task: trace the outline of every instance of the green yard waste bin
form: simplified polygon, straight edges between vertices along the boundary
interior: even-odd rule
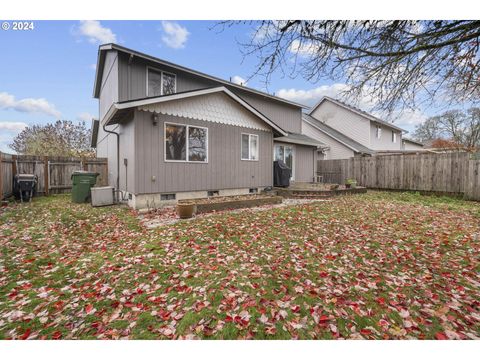
[[[72,201],[75,203],[85,203],[90,201],[91,197],[90,188],[94,186],[96,182],[96,179],[99,174],[100,173],[96,173],[87,171],[74,171],[71,176],[72,182]]]

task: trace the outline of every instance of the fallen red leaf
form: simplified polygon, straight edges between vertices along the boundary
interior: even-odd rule
[[[448,340],[448,338],[445,334],[441,332],[437,332],[435,335],[435,338],[438,340]]]

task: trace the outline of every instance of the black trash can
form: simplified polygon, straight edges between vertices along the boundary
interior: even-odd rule
[[[291,169],[283,162],[283,161],[279,160],[278,161],[274,161],[274,175],[273,173],[274,181],[274,186],[277,187],[288,187],[290,184],[290,180],[292,173]]]
[[[14,177],[13,188],[13,192],[14,196],[17,200],[26,201],[31,201],[32,197],[35,196],[37,188],[38,179],[37,175],[29,174],[16,174]]]

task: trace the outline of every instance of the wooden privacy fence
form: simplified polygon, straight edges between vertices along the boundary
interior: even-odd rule
[[[480,200],[480,160],[476,160],[468,153],[447,153],[445,154],[409,154],[387,155],[367,157],[357,157],[339,160],[319,160],[317,170],[321,181],[341,184],[351,178],[357,180],[358,185],[376,189],[406,190],[458,194],[463,194],[466,199]]]
[[[15,174],[32,174],[37,175],[38,179],[37,190],[37,195],[45,195],[57,193],[69,192],[72,186],[71,175],[75,170],[85,170],[99,173],[97,180],[97,185],[104,186],[108,184],[108,167],[106,158],[77,158],[36,156],[24,155],[13,155],[0,152],[0,194],[2,199],[12,195],[13,187],[13,179]]]

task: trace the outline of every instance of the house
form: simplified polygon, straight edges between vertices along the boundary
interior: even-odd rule
[[[292,181],[311,182],[315,176],[316,170],[317,148],[326,147],[323,143],[302,133],[302,105],[224,80],[114,44],[106,44],[99,47],[93,96],[99,100],[99,123],[93,126],[92,144],[96,148],[97,156],[108,158],[109,184],[122,191],[130,206],[136,208],[155,207],[166,201],[205,197],[211,195],[235,195],[256,192],[273,185],[273,159],[282,159],[292,170]]]
[[[380,119],[357,108],[335,99],[328,97],[324,97],[307,113],[303,114],[302,133],[327,145],[327,149],[322,152],[324,159],[343,159],[363,155],[370,156],[378,152],[403,150],[403,135],[406,131],[389,122]]]
[[[424,144],[421,144],[423,143],[411,139],[405,138],[403,138],[403,145],[402,149],[408,151],[423,150],[425,149]]]

